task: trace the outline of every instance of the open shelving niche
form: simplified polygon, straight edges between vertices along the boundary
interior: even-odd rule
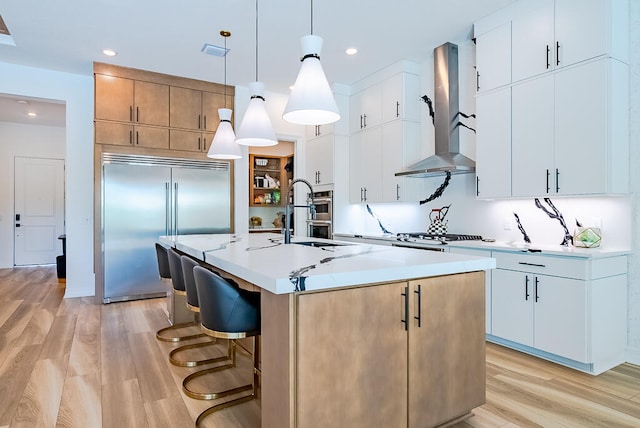
[[[281,227],[274,225],[274,220],[279,216],[283,216],[287,202],[286,195],[289,184],[294,179],[294,172],[293,168],[294,162],[294,144],[290,142],[280,141],[278,145],[273,147],[251,147],[249,157],[249,217],[250,221],[249,232],[272,231],[280,231]],[[260,223],[253,223],[255,218],[260,218]]]

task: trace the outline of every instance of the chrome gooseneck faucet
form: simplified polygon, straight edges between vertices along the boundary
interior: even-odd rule
[[[315,219],[315,206],[314,202],[313,189],[311,185],[307,180],[298,178],[293,180],[289,186],[287,190],[286,200],[289,201],[294,185],[299,182],[304,183],[309,188],[311,199],[311,203],[308,205],[296,205],[293,203],[286,205],[285,210],[285,219],[284,242],[286,244],[291,244],[290,217],[292,213],[294,208],[308,208],[311,215],[311,219]]]

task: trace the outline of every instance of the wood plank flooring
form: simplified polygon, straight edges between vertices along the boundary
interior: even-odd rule
[[[198,414],[212,403],[186,397],[181,390],[182,378],[197,369],[175,367],[168,363],[168,352],[174,345],[157,341],[154,332],[167,325],[165,299],[155,299],[106,305],[95,304],[90,298],[64,299],[64,285],[57,282],[54,266],[28,268],[0,269],[0,427],[192,427]],[[640,367],[626,364],[595,377],[488,343],[487,348],[487,404],[475,409],[473,418],[456,424],[455,428],[516,427],[640,427]],[[216,413],[207,419],[205,426],[219,428],[260,427],[260,401],[253,401]],[[250,380],[250,358],[240,351],[238,367],[204,379],[194,386],[204,391],[229,387]],[[195,351],[191,355],[223,355],[227,349],[222,343]]]

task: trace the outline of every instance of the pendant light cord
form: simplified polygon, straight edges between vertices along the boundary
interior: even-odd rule
[[[227,107],[227,53],[228,55],[227,47],[227,39],[228,35],[224,34],[223,33],[224,41],[225,56],[224,59],[224,104],[225,110]]]
[[[256,70],[255,72],[256,76],[255,81],[258,82],[258,0],[256,0],[255,6],[256,12],[255,16],[256,24],[256,28],[255,35],[256,39],[255,46],[256,44],[255,63]]]
[[[310,34],[313,35],[313,0],[310,0],[311,7],[310,16]]]

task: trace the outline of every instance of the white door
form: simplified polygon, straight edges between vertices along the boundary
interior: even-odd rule
[[[525,273],[500,269],[495,269],[492,273],[491,313],[492,321],[492,334],[511,341],[529,346],[534,346],[533,337],[533,303],[534,299],[533,288],[533,281],[534,275]]]
[[[57,238],[64,233],[64,160],[58,159],[49,159],[16,157],[14,175],[15,197],[14,229],[15,233],[14,248],[14,265],[18,266],[40,264],[54,264],[57,256],[62,254],[62,241]]]

